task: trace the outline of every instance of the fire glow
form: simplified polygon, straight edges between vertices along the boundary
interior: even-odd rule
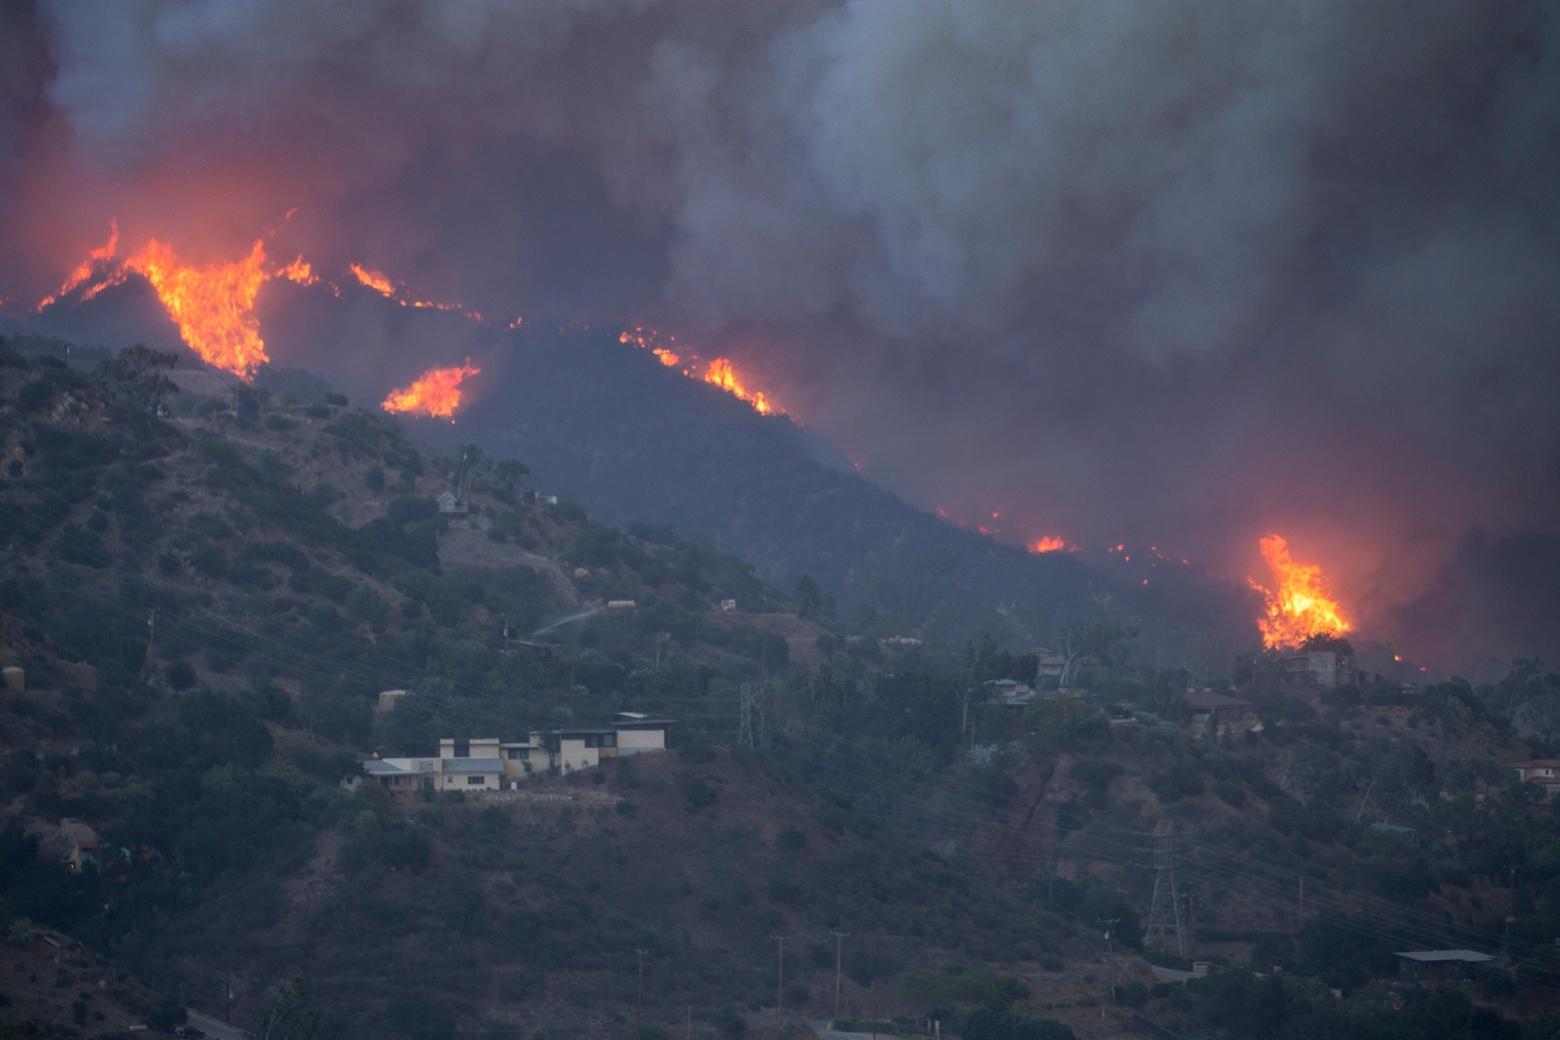
[[[1265,615],[1257,620],[1265,646],[1270,649],[1296,648],[1313,636],[1339,636],[1350,631],[1353,625],[1344,617],[1340,605],[1329,594],[1319,565],[1296,563],[1291,557],[1287,541],[1276,533],[1260,538],[1259,549],[1273,576],[1275,588],[1270,589],[1248,578],[1250,586],[1264,595],[1266,602]]]
[[[463,365],[431,369],[406,387],[392,391],[380,405],[388,413],[417,415],[452,420],[463,403],[462,385],[466,379],[479,374],[481,370],[468,360]]]
[[[111,223],[110,237],[102,246],[93,248],[55,293],[43,298],[34,309],[39,313],[79,290],[81,302],[89,301],[107,289],[125,282],[133,274],[146,278],[185,343],[207,363],[248,380],[269,360],[254,309],[260,287],[273,278],[283,278],[303,285],[317,281],[309,264],[300,257],[280,268],[269,265],[263,241],[257,238],[246,255],[231,261],[198,266],[183,260],[172,246],[152,237],[141,249],[117,264],[113,263],[119,240],[117,222]]]
[[[785,410],[774,403],[765,392],[751,387],[750,383],[737,371],[729,358],[719,357],[704,361],[695,353],[676,343],[676,336],[664,336],[655,330],[640,325],[620,333],[619,342],[649,351],[664,366],[677,369],[685,376],[717,387],[745,402],[761,415],[788,414]]]
[[[403,284],[399,285],[387,275],[381,271],[354,262],[349,264],[349,271],[361,285],[403,307],[418,309],[430,309],[442,311],[460,311],[464,308],[459,304],[418,298],[408,295]],[[482,319],[481,313],[467,311],[467,316],[479,323]]]
[[[1045,554],[1066,550],[1068,546],[1064,539],[1058,536],[1048,536],[1040,537],[1029,544],[1028,548],[1030,552],[1037,554]]]

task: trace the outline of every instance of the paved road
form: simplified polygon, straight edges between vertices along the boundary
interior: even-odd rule
[[[832,1029],[832,1022],[828,1020],[817,1020],[809,1023],[817,1035],[825,1040],[872,1040],[873,1034],[865,1032],[843,1032]]]
[[[202,1031],[215,1040],[248,1040],[247,1034],[241,1029],[191,1008],[186,1008],[188,1024]]]

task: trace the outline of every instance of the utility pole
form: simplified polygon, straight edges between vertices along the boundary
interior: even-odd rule
[[[639,1030],[641,1019],[643,991],[644,965],[647,951],[641,948],[635,948],[638,961],[637,985],[636,990],[636,1001],[635,1022],[636,1034]]]
[[[849,934],[838,931],[831,931],[836,940],[836,972],[834,992],[834,1015],[838,1019],[841,999],[842,953],[843,939]]]
[[[692,1036],[691,1004],[686,1007],[686,1025],[685,1036],[686,1040],[691,1040]]]
[[[1145,935],[1145,943],[1166,946],[1173,933],[1177,956],[1186,956],[1181,906],[1173,864],[1173,823],[1168,820],[1162,820],[1155,827],[1154,838],[1155,880],[1150,912]]]
[[[774,934],[770,936],[777,941],[777,1011],[780,1022],[784,1023],[783,984],[784,952],[786,937],[782,934]]]
[[[1304,877],[1302,874],[1298,880],[1297,905],[1297,930],[1303,928],[1304,920]]]
[[[155,667],[155,628],[157,612],[154,607],[149,613],[147,622],[148,630],[148,641],[141,671],[143,677],[150,673]]]
[[[1104,937],[1107,942],[1107,967],[1108,989],[1110,1002],[1113,1007],[1117,1002],[1116,985],[1117,976],[1113,942],[1113,930],[1119,922],[1120,918],[1110,918],[1097,921],[1105,928]]]

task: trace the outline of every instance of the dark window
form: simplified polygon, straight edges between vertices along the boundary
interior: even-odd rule
[[[480,786],[485,785],[485,777],[481,775],[469,775],[466,782],[470,786]]]
[[[510,748],[505,750],[507,751],[507,757],[511,760],[529,760],[530,749],[526,748]]]
[[[469,740],[455,740],[453,743],[453,757],[460,758],[465,758],[470,757],[470,744]]]

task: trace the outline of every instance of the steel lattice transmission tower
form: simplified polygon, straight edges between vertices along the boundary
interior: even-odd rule
[[[1172,937],[1177,955],[1184,958],[1186,952],[1181,905],[1175,876],[1173,847],[1174,841],[1172,821],[1162,820],[1156,825],[1154,833],[1154,854],[1155,876],[1152,901],[1145,933],[1145,945],[1170,949]]]
[[[752,683],[742,683],[740,687],[740,707],[738,743],[740,747],[750,750],[755,749],[757,744],[753,718],[755,697]]]

